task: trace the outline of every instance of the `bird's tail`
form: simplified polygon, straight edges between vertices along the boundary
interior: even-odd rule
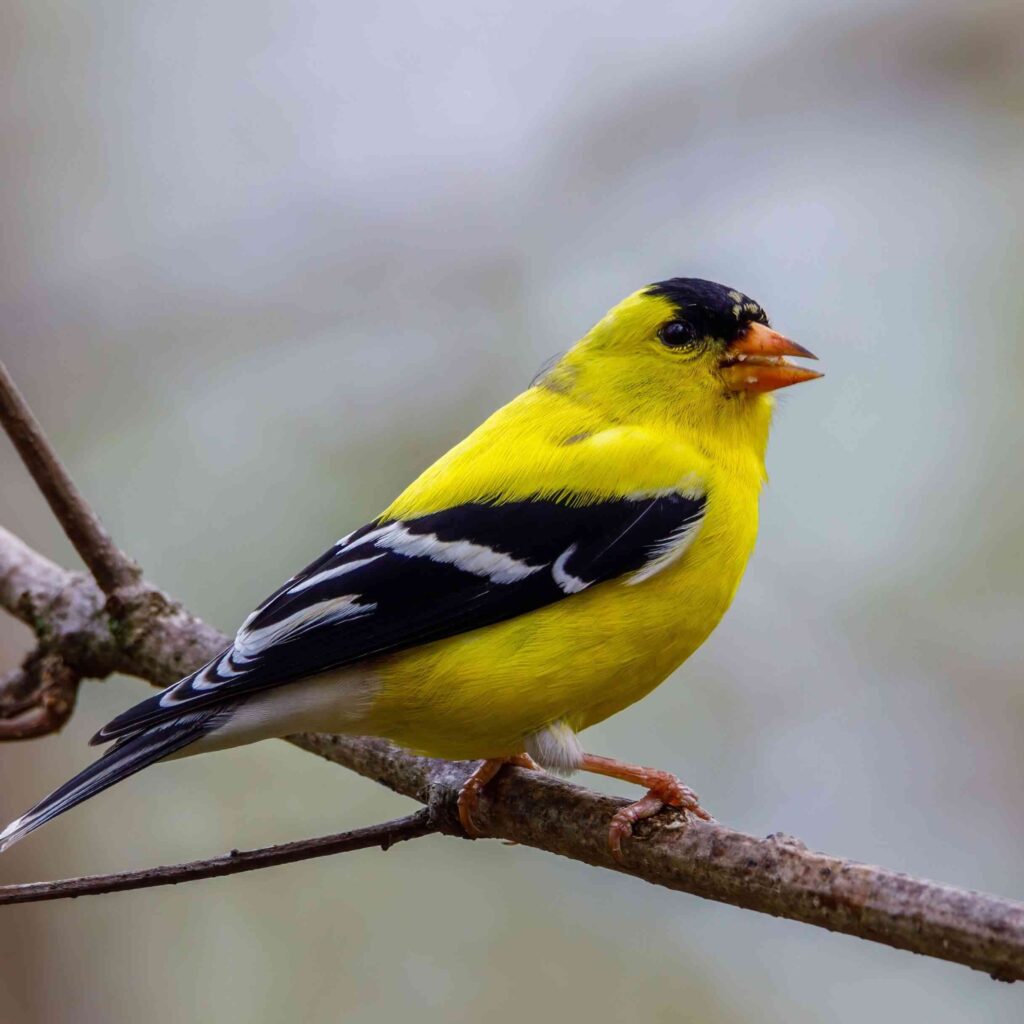
[[[230,713],[234,708],[217,707],[204,709],[158,725],[127,737],[108,750],[97,760],[6,827],[0,834],[0,852],[59,815],[116,783],[194,742],[223,723],[225,712]]]

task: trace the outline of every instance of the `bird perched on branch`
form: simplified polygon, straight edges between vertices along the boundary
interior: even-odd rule
[[[479,792],[506,762],[569,774],[582,769],[640,784],[648,795],[613,816],[608,841],[617,858],[634,822],[670,805],[707,817],[693,793],[671,774],[586,753],[577,734],[650,693],[705,640],[729,607],[754,544],[774,390],[821,375],[784,359],[813,354],[771,329],[762,307],[742,293],[705,280],[676,278],[643,288],[618,304],[548,371],[423,473],[377,519],[344,537],[265,600],[244,622],[231,645],[205,666],[119,715],[92,740],[113,743],[103,756],[2,831],[0,850],[67,810],[154,762],[305,731],[376,735],[443,759],[484,759],[459,795],[460,818],[471,835]]]

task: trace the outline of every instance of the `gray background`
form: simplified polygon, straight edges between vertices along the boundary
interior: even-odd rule
[[[0,350],[77,477],[119,539],[157,581],[224,630],[327,543],[375,513],[409,480],[634,287],[674,274],[716,278],[756,296],[780,328],[821,355],[827,379],[780,396],[759,546],[734,608],[706,646],[652,697],[587,734],[592,749],[679,771],[723,822],[758,833],[785,829],[817,848],[1012,897],[1024,894],[1022,633],[1021,290],[1024,128],[1024,9],[1015,2],[758,2],[361,5],[257,0],[198,3],[7,1],[0,43],[3,150]],[[1021,992],[960,968],[662,891],[522,849],[429,839],[416,845],[173,889],[3,911],[0,927],[0,998],[5,1022],[470,1021],[931,1022],[1020,1020]],[[404,810],[407,802],[277,742],[154,769],[68,815],[0,860],[2,882],[144,866],[355,826]],[[136,680],[85,685],[79,711],[62,736],[0,749],[0,815],[6,821],[85,762],[91,731],[146,691]],[[6,443],[0,444],[1,521],[68,565],[75,560]],[[0,625],[1,667],[16,663],[30,636],[5,619]]]

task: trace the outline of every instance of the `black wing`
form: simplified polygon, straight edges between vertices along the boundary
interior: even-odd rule
[[[673,492],[576,505],[546,500],[467,504],[415,519],[370,524],[341,540],[267,599],[243,624],[232,646],[195,673],[116,717],[92,741],[113,740],[193,710],[349,664],[373,655],[397,651],[489,625],[543,607],[599,583],[630,574],[629,582],[640,583],[680,557],[697,533],[707,498]]]

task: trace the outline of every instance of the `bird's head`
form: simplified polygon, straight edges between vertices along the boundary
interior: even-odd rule
[[[672,278],[639,290],[610,310],[552,371],[550,385],[566,387],[642,419],[678,420],[698,429],[728,428],[735,423],[763,422],[766,430],[775,390],[822,376],[819,372],[788,362],[786,356],[815,359],[811,352],[772,329],[762,306],[738,290],[699,278]]]

